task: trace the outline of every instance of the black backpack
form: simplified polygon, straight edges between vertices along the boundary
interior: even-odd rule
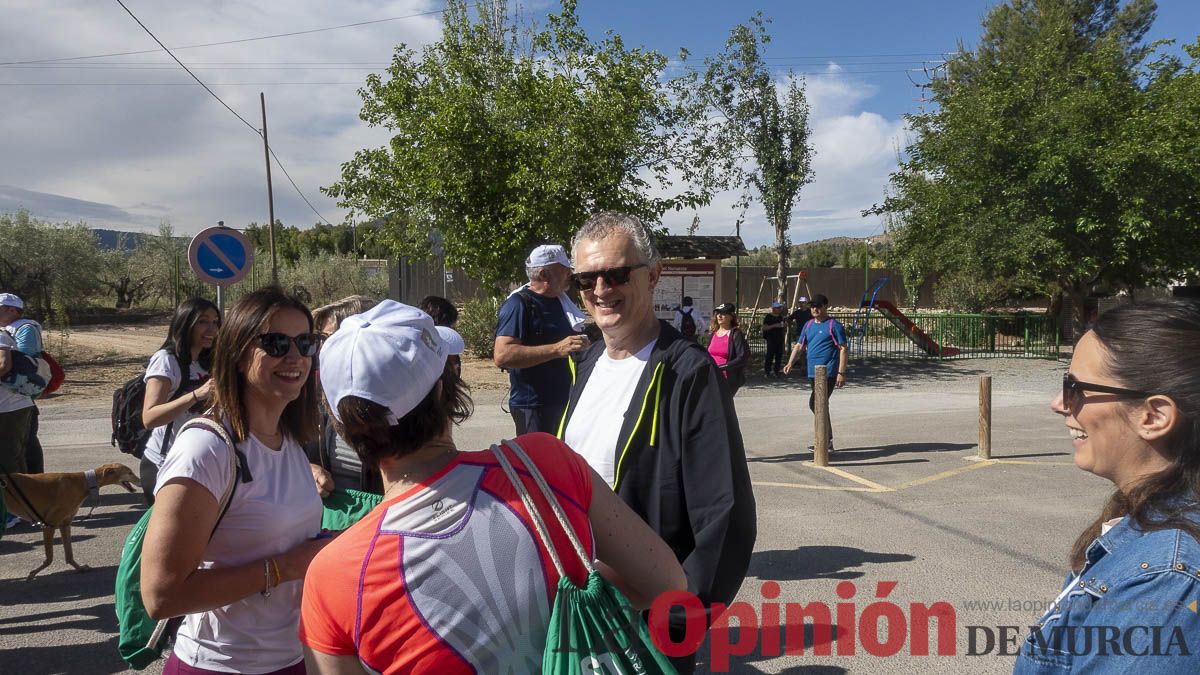
[[[683,336],[691,338],[695,338],[697,331],[697,326],[691,312],[685,312],[679,310],[682,317],[681,322],[680,331]]]
[[[110,444],[122,452],[141,458],[152,431],[144,426],[142,416],[146,386],[143,374],[139,374],[126,382],[113,393],[113,401],[111,415],[112,434]],[[162,450],[164,454],[172,438],[173,420],[166,428]],[[172,394],[171,399],[175,399],[184,388],[182,381],[180,387]]]

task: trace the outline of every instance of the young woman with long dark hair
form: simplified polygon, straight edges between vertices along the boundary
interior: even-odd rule
[[[146,386],[142,415],[143,426],[151,431],[141,458],[140,475],[147,504],[152,504],[157,474],[176,434],[187,421],[199,413],[208,402],[212,383],[207,379],[211,368],[211,353],[220,325],[220,314],[215,304],[203,298],[192,298],[179,305],[171,322],[166,339],[158,351],[151,357],[143,376]]]

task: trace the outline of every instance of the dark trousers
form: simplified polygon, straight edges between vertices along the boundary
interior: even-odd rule
[[[556,436],[566,405],[544,405],[530,408],[511,408],[511,415],[515,423],[516,435],[538,432],[545,432]]]
[[[151,461],[143,456],[140,465],[140,478],[147,507],[154,505],[154,491],[157,479],[158,467]]]
[[[33,408],[27,407],[21,409],[0,414],[0,468],[11,473],[28,473],[28,468],[26,462],[26,445],[28,438],[28,429]]]
[[[778,339],[766,339],[766,354],[764,360],[764,372],[769,375],[781,373],[783,362],[784,342],[781,335]]]
[[[39,411],[36,404],[32,409],[25,449],[25,456],[27,468],[26,473],[37,474],[44,473],[44,456],[43,449],[38,439],[39,419]]]
[[[815,379],[809,379],[810,387],[809,409],[815,414],[815,397],[816,393],[815,386]],[[834,392],[836,381],[836,376],[833,378],[829,378],[828,382],[826,398],[826,404],[830,398]],[[832,423],[830,419],[829,430],[829,438],[831,441],[833,436],[832,427]]]

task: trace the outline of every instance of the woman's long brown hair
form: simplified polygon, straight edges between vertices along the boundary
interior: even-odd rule
[[[228,419],[235,442],[244,442],[249,434],[244,395],[245,375],[238,369],[243,356],[257,345],[257,336],[264,331],[271,317],[281,309],[294,309],[304,314],[308,321],[309,331],[313,329],[312,315],[304,303],[275,286],[267,286],[239,299],[225,316],[213,350],[213,362],[210,374],[214,381],[212,408],[218,419]],[[317,437],[319,419],[316,386],[316,366],[314,362],[299,396],[285,407],[280,422],[282,432],[303,444]]]

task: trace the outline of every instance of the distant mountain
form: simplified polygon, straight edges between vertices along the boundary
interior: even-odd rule
[[[134,250],[144,242],[158,236],[140,232],[133,232],[95,228],[91,228],[97,237],[98,247],[103,250],[110,250],[117,249],[120,243],[123,250],[130,251]],[[190,241],[190,237],[178,237],[174,240],[186,244]]]
[[[882,234],[872,236],[859,238],[853,237],[834,237],[825,239],[793,244],[793,250],[802,254],[809,247],[817,245],[825,245],[837,249],[858,245],[864,242],[874,245],[886,244],[890,242],[890,236],[886,234]]]
[[[116,249],[120,246],[123,250],[131,251],[137,248],[148,235],[142,233],[121,231],[105,229],[91,228],[97,238],[98,247],[103,250],[111,250]]]

